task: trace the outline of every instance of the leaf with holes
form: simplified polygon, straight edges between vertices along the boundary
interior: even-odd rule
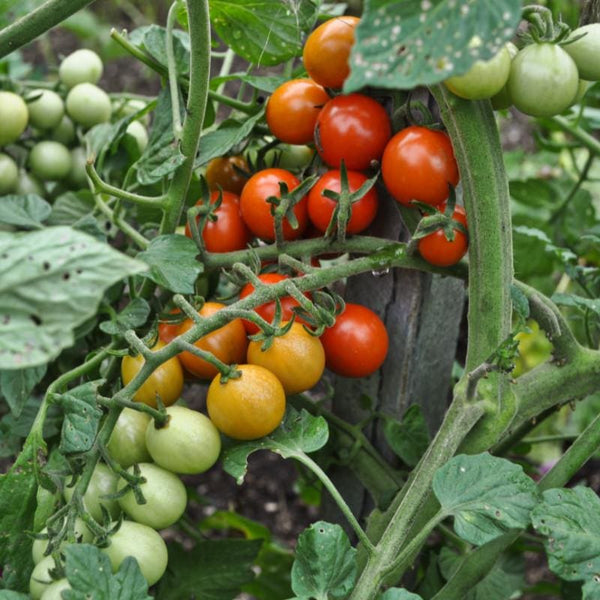
[[[572,489],[553,489],[543,492],[543,500],[532,512],[531,519],[534,529],[547,538],[545,546],[549,559],[549,566],[552,571],[567,581],[592,581],[600,572],[600,500],[594,491],[584,486],[578,486]],[[594,585],[590,584],[589,589],[593,591]]]
[[[537,488],[532,479],[525,474],[521,466],[504,459],[495,457],[487,453],[472,456],[460,455],[453,458],[436,472],[433,481],[433,490],[441,505],[441,511],[448,516],[454,516],[454,527],[457,534],[466,541],[478,545],[483,544],[514,528],[524,528],[528,525],[531,511],[539,500]]]
[[[365,10],[355,33],[355,44],[350,58],[351,73],[344,86],[344,92],[356,91],[366,86],[381,87],[391,89],[411,89],[419,85],[431,85],[442,81],[453,75],[463,74],[478,60],[488,60],[498,52],[502,45],[513,37],[521,17],[521,0],[407,0],[401,3],[394,0],[373,0],[365,3]]]
[[[42,228],[42,222],[48,218],[52,210],[50,204],[36,194],[29,194],[25,195],[9,195],[2,197],[2,202],[0,202],[0,223],[6,224],[20,228],[27,229],[38,229]]]
[[[275,65],[301,54],[303,45],[302,32],[310,29],[316,20],[320,3],[315,0],[287,0],[276,2],[269,0],[211,0],[210,11],[212,25],[221,39],[237,54],[249,62],[259,65]]]
[[[304,409],[300,412],[288,406],[284,420],[280,426],[269,436],[253,441],[233,445],[225,451],[223,461],[224,469],[241,484],[246,473],[248,456],[256,451],[267,449],[277,453],[286,458],[302,455],[318,450],[324,446],[328,439],[328,430],[327,423],[323,417],[314,417]]]
[[[339,525],[318,521],[312,525],[299,536],[296,548],[296,556],[292,569],[292,588],[297,597],[304,599],[313,598],[321,599],[345,597],[353,587],[356,577],[357,566],[355,557],[356,551],[351,545],[345,532]]]
[[[51,227],[30,233],[14,233],[0,232],[0,369],[20,369],[47,363],[74,342],[74,329],[95,314],[105,290],[123,277],[144,271],[147,267],[144,263],[130,258],[85,234],[68,227]]]

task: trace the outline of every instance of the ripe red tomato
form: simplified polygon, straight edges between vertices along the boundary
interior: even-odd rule
[[[249,167],[247,162],[244,157],[239,156],[220,157],[213,159],[207,164],[205,176],[210,190],[218,190],[220,188],[226,191],[239,195],[248,179],[249,176],[243,174],[249,172]]]
[[[280,182],[285,183],[290,192],[301,183],[293,174],[286,170],[275,168],[268,168],[255,173],[248,181],[242,191],[240,202],[241,215],[245,223],[253,234],[268,241],[275,241],[275,221],[271,211],[272,206],[267,200],[271,196],[280,197]],[[298,221],[298,228],[294,230],[287,219],[283,219],[283,235],[285,240],[292,240],[297,238],[302,234],[308,223],[307,206],[307,200],[305,196],[294,206],[293,211]]]
[[[360,171],[368,168],[373,161],[378,161],[381,157],[391,134],[391,126],[389,118],[383,106],[372,98],[361,94],[353,94],[337,96],[328,102],[318,115],[315,131],[315,144],[318,152],[324,162],[333,167],[339,168],[343,159],[347,169]]]
[[[321,233],[326,231],[336,206],[335,201],[323,195],[323,191],[328,190],[339,193],[341,189],[341,171],[333,170],[323,174],[310,191],[308,198],[308,214],[310,220]],[[378,206],[378,198],[376,190],[373,186],[361,199],[353,203],[351,207],[351,216],[346,228],[347,234],[355,234],[360,232],[370,225],[376,214]],[[367,177],[360,172],[348,171],[347,175],[349,192],[352,193],[356,191],[367,181]]]
[[[323,106],[331,99],[322,86],[309,79],[295,79],[286,82],[277,88],[269,98],[266,109],[266,120],[272,134],[282,141],[291,144],[307,144],[313,141],[315,124],[319,113]]]
[[[449,185],[456,186],[459,180],[459,173],[449,136],[445,133],[418,126],[411,126],[402,130],[392,137],[385,149],[382,160],[382,175],[387,189],[398,202],[408,205],[413,199],[435,206],[447,200],[449,193]]]
[[[293,315],[293,308],[299,306],[298,302],[293,298],[289,296],[280,297],[282,321],[290,321]],[[274,319],[277,302],[273,301],[259,306],[254,309],[260,316],[268,322],[272,323]],[[276,273],[266,273],[258,276],[263,283],[269,285],[277,283],[289,277]],[[253,334],[258,333],[259,329],[257,325],[247,320],[243,320],[244,326],[248,334]],[[255,289],[251,283],[247,283],[242,289],[240,293],[240,300],[250,295]],[[303,323],[305,322],[297,317],[296,322]]]
[[[239,205],[239,199],[237,195],[223,190],[221,205],[215,210],[216,221],[207,220],[202,232],[202,236],[207,251],[216,253],[229,252],[246,248],[251,236],[242,218]],[[210,197],[210,203],[213,204],[219,199],[220,191],[212,191]],[[189,224],[186,224],[185,235],[191,238],[192,236]],[[200,199],[195,205],[204,205],[204,200]],[[201,220],[198,215],[197,221]]]
[[[372,374],[381,367],[387,354],[389,343],[389,339],[385,326],[377,314],[362,305],[347,303],[344,312],[338,316],[334,325],[326,329],[320,338],[325,351],[327,368],[336,373],[348,377],[365,377]]]
[[[418,250],[422,257],[428,262],[433,265],[444,267],[453,265],[459,262],[466,252],[468,248],[468,240],[466,235],[458,229],[454,229],[454,238],[452,241],[448,240],[442,228],[418,240]],[[467,220],[465,211],[462,206],[455,206],[452,218],[467,227]],[[439,207],[440,212],[445,212],[446,204]]]
[[[162,322],[159,321],[158,328],[158,335],[160,340],[166,344],[170,343],[178,334],[178,330],[181,322],[170,323],[166,321]],[[181,311],[177,308],[173,308],[170,312],[170,314],[177,314]]]
[[[303,59],[304,65],[310,77],[322,86],[337,89],[341,88],[350,71],[348,61],[351,49],[354,42],[354,30],[359,22],[358,17],[348,16],[343,16],[330,19],[315,29],[307,38],[303,51]]]

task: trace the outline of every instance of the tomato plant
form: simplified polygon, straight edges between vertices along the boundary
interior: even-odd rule
[[[315,142],[318,153],[327,165],[338,168],[343,160],[347,169],[360,171],[368,168],[381,157],[391,134],[391,127],[388,115],[382,105],[371,97],[356,93],[337,96],[328,102],[318,115],[315,130]]]

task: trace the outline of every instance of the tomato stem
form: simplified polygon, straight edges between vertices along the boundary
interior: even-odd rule
[[[170,93],[172,113],[173,132],[176,144],[180,141],[182,130],[180,105],[179,100],[179,91],[177,73],[177,68],[175,60],[173,40],[173,30],[175,22],[176,10],[180,3],[180,0],[175,0],[170,6],[167,17],[166,30],[166,51],[168,80]]]

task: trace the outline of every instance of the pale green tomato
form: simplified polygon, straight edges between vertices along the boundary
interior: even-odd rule
[[[592,23],[575,29],[570,35],[568,39],[573,39],[584,34],[580,39],[562,46],[575,62],[578,69],[580,78],[589,81],[596,81],[600,80],[600,23]]]
[[[0,195],[8,194],[15,191],[18,183],[18,167],[14,160],[6,154],[0,152]]]
[[[40,561],[34,568],[31,574],[29,588],[30,594],[34,600],[40,600],[44,592],[54,581],[48,571],[55,569],[55,562],[52,556],[47,556]]]
[[[70,184],[77,189],[88,188],[88,182],[86,168],[87,157],[84,148],[80,147],[77,147],[71,150],[71,155],[72,165],[67,179]]]
[[[25,170],[21,169],[19,173],[18,181],[15,190],[16,193],[20,195],[31,194],[36,194],[43,197],[44,195],[44,190],[42,184],[38,180]]]
[[[59,78],[68,88],[72,88],[78,84],[85,83],[89,83],[94,84],[98,82],[103,72],[103,63],[99,56],[91,50],[87,49],[80,49],[75,51],[64,59],[61,63],[59,69]]]
[[[494,110],[501,110],[509,108],[512,104],[508,91],[508,79],[507,81],[501,90],[491,98],[491,103]],[[511,63],[519,51],[516,45],[509,41],[506,46],[511,58]]]
[[[140,153],[143,153],[148,144],[148,134],[146,129],[140,121],[134,120],[128,125],[126,129],[126,133],[132,136],[136,140],[138,148]]]
[[[143,100],[135,99],[131,99],[125,100],[121,99],[113,100],[113,114],[116,119],[120,119],[122,118],[138,112],[146,107],[148,105]],[[140,121],[147,127],[150,122],[150,116],[148,113],[136,119]]]
[[[27,127],[29,116],[27,105],[21,97],[11,92],[4,91],[0,91],[0,147],[9,144],[17,140]]]
[[[74,526],[74,532],[76,543],[88,543],[92,541],[93,536],[81,518],[77,517]],[[44,554],[48,546],[48,539],[35,539],[32,548],[32,557],[35,564],[39,563],[44,558]],[[70,543],[66,541],[60,544],[60,548],[63,548]],[[41,533],[47,533],[47,528],[43,528]]]
[[[29,157],[29,165],[33,174],[43,180],[48,180],[53,181],[63,179],[69,174],[72,164],[71,155],[68,149],[62,143],[51,141],[40,141],[31,150]]]
[[[458,96],[466,99],[475,100],[490,98],[500,91],[507,82],[509,75],[511,63],[511,57],[509,52],[505,46],[489,61],[476,61],[470,69],[465,74],[452,77],[444,81],[445,86],[453,93]]]
[[[43,130],[52,129],[58,126],[63,118],[65,109],[63,100],[56,92],[49,90],[37,89],[30,92],[28,96],[36,99],[28,103],[29,117],[29,122],[32,126]]]
[[[92,475],[87,489],[83,498],[84,504],[89,513],[96,521],[101,522],[103,518],[101,504],[106,508],[112,518],[116,518],[120,512],[120,508],[117,500],[104,498],[104,496],[115,493],[117,485],[118,477],[109,467],[102,463],[98,463],[95,468]],[[65,487],[64,492],[65,499],[69,502],[73,494],[73,487]]]
[[[204,472],[214,465],[220,453],[221,445],[220,433],[210,419],[202,413],[180,406],[171,406],[166,409],[169,419],[166,425],[157,429],[153,420],[149,423],[146,432],[146,445],[154,461],[164,468],[176,473],[185,474],[195,474]]]
[[[109,96],[100,88],[90,83],[80,83],[71,89],[68,94],[66,100],[66,106],[68,115],[76,122],[87,128],[109,121],[111,116],[111,105]]]
[[[58,580],[48,586],[43,593],[40,600],[63,600],[62,591],[72,589],[67,579],[63,577],[63,579]]]
[[[152,459],[146,447],[145,436],[146,429],[151,418],[148,414],[129,408],[124,408],[119,417],[111,435],[107,448],[112,458],[124,468],[126,468],[136,463],[148,462]]]
[[[75,127],[72,120],[66,115],[64,115],[59,124],[49,132],[49,139],[56,141],[68,146],[70,144],[75,140]]]
[[[123,521],[118,531],[109,537],[110,545],[102,549],[109,557],[113,570],[116,571],[127,556],[133,556],[137,561],[141,571],[150,586],[157,582],[165,572],[168,560],[167,546],[158,532],[148,526],[130,521]]]
[[[125,495],[119,497],[119,503],[123,511],[129,515],[134,521],[151,527],[155,529],[162,529],[168,527],[178,521],[185,511],[187,500],[186,488],[177,475],[152,463],[139,463],[140,474],[146,481],[139,486],[146,502],[139,505],[131,488]],[[126,481],[121,479],[118,485],[118,491],[124,489],[127,485]],[[134,473],[134,466],[128,468],[128,473]]]
[[[278,146],[266,152],[264,160],[267,167],[272,167],[276,166],[280,168],[294,171],[306,168],[312,159],[315,151],[307,145],[279,144]]]

